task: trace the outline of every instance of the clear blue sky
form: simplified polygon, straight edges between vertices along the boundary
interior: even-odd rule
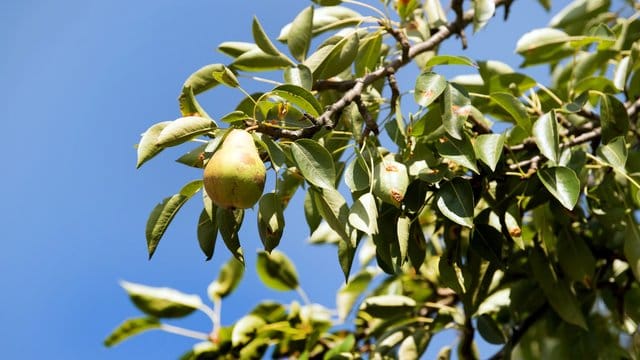
[[[1,338],[0,359],[103,359],[176,358],[195,341],[160,332],[150,332],[111,349],[102,348],[102,339],[125,318],[139,315],[117,283],[122,279],[157,286],[170,286],[205,297],[205,289],[229,255],[220,242],[213,260],[205,263],[196,241],[196,222],[202,203],[192,200],[175,219],[152,260],[148,262],[144,234],[146,216],[157,202],[177,191],[186,181],[200,177],[200,172],[172,162],[184,149],[166,152],[136,171],[134,143],[150,124],[179,117],[176,99],[185,78],[204,64],[229,61],[214,50],[222,40],[250,40],[252,15],[257,15],[271,36],[311,1],[237,1],[230,3],[211,0],[170,1],[76,0],[56,1],[22,0],[0,2],[0,119],[2,123],[0,229]],[[296,262],[303,286],[314,301],[333,307],[335,292],[342,282],[334,248],[308,246],[300,193],[290,205],[282,247]],[[513,53],[517,39],[530,28],[543,26],[549,19],[534,0],[515,1],[511,19],[506,25],[498,18],[477,36],[469,37],[470,48],[464,55],[477,59],[499,58],[516,68],[520,61]],[[296,295],[271,292],[258,282],[253,269],[254,253],[261,245],[255,230],[255,214],[249,211],[240,236],[248,256],[246,279],[235,294],[223,303],[223,322],[229,324],[264,297],[289,302]],[[201,96],[202,102],[212,115],[220,116],[241,96],[224,88]],[[179,324],[206,331],[210,323],[203,315],[197,314]],[[413,87],[413,72],[401,74],[401,89]],[[450,42],[442,53],[461,54],[459,42]],[[432,352],[454,340],[447,336],[436,339]],[[447,68],[447,76],[470,72],[469,68]],[[554,1],[556,9],[567,1]]]

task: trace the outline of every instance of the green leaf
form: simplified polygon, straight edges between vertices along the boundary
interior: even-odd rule
[[[505,142],[505,134],[482,134],[477,137],[474,145],[474,149],[477,157],[488,166],[493,171],[495,171],[496,166],[502,154]]]
[[[253,339],[257,337],[260,329],[263,326],[267,323],[260,317],[256,315],[250,314],[244,316],[234,324],[231,339],[232,346],[237,347],[247,347],[246,345],[250,343]]]
[[[585,92],[591,91],[595,91],[614,94],[619,93],[619,91],[616,87],[612,80],[606,77],[602,76],[591,76],[578,80],[573,89],[575,94],[581,94]]]
[[[231,42],[224,42],[219,45],[217,49],[222,53],[231,57],[236,58],[241,55],[252,50],[256,50],[259,49],[257,45],[253,43],[245,42],[235,42],[229,41]]]
[[[270,55],[279,56],[280,52],[271,41],[268,36],[265,32],[257,17],[254,16],[252,24],[252,32],[254,40],[257,46],[264,52]]]
[[[618,89],[623,90],[625,89],[629,73],[630,73],[629,69],[630,57],[626,56],[621,60],[620,60],[617,66],[614,74],[613,79],[614,84]]]
[[[264,251],[259,252],[256,263],[256,270],[261,281],[268,287],[274,290],[283,291],[295,290],[299,285],[298,276],[294,265],[283,253],[277,250],[273,250],[270,254]]]
[[[200,169],[204,168],[204,158],[205,160],[204,154],[206,149],[209,144],[208,143],[204,143],[191,150],[177,159],[176,158],[176,162],[192,167]]]
[[[282,236],[285,225],[285,219],[283,214],[282,201],[275,192],[265,194],[260,198],[257,218],[259,235],[266,251],[271,252],[279,243]]]
[[[356,339],[354,334],[348,334],[344,339],[337,344],[334,344],[329,351],[326,352],[323,358],[325,360],[351,359],[351,354],[356,344]],[[348,356],[343,354],[348,354]]]
[[[349,163],[347,165],[345,169],[344,176],[345,182],[351,191],[351,192],[355,192],[364,190],[370,188],[370,176],[368,168],[364,159],[360,154],[356,154],[356,157]]]
[[[530,265],[535,279],[540,285],[549,303],[556,313],[565,321],[587,330],[587,324],[579,302],[575,295],[567,284],[559,281],[543,251],[537,247],[532,250],[528,260]]]
[[[506,339],[504,334],[494,319],[490,315],[484,314],[477,318],[477,327],[478,331],[482,337],[489,343],[498,345],[505,343]]]
[[[199,243],[201,249],[205,255],[208,262],[213,256],[218,233],[217,225],[214,218],[211,217],[207,211],[203,209],[200,215],[198,223],[197,232],[198,239]]]
[[[165,127],[171,123],[171,121],[166,121],[152,125],[142,136],[140,142],[137,147],[137,161],[136,168],[138,168],[143,164],[149,160],[162,151],[164,147],[157,144],[157,139],[160,134]]]
[[[202,186],[202,180],[196,180],[189,183],[182,188],[179,193],[166,198],[154,208],[148,218],[145,232],[148,247],[149,259],[152,257],[159,243],[167,228],[179,210]]]
[[[622,137],[617,137],[610,141],[608,144],[599,146],[597,150],[597,155],[610,166],[619,171],[625,172],[625,165],[627,161],[628,154],[628,150],[626,146],[625,138],[621,136]]]
[[[407,216],[400,216],[397,221],[396,228],[398,243],[400,262],[400,264],[404,262],[407,258],[409,246],[410,237],[411,219]]]
[[[355,255],[357,242],[357,231],[352,231],[349,238],[344,241],[339,241],[337,245],[338,245],[338,258],[341,269],[346,280],[348,279],[351,269]]]
[[[560,236],[556,248],[558,261],[565,274],[572,280],[582,282],[588,281],[592,279],[594,275],[596,266],[596,261],[590,249],[581,236],[575,236],[569,231],[560,232]]]
[[[500,92],[490,94],[491,100],[492,100],[510,114],[515,123],[524,129],[529,133],[531,132],[531,121],[525,108],[521,101],[514,96],[508,93]]]
[[[421,73],[417,78],[414,89],[414,98],[417,104],[424,107],[428,106],[442,94],[448,85],[446,79],[441,75],[431,72]]]
[[[554,61],[573,54],[574,50],[569,45],[570,36],[563,31],[551,28],[542,28],[540,29],[535,29],[523,35],[518,41],[516,45],[516,52],[525,57],[524,66]]]
[[[159,318],[177,318],[187,316],[202,305],[202,301],[198,295],[191,295],[180,292],[174,289],[163,287],[153,287],[122,281],[120,284],[125,290],[136,307],[148,315]]]
[[[354,32],[343,38],[334,45],[328,45],[310,56],[304,63],[312,70],[315,79],[327,79],[340,73],[350,67],[355,60],[358,52],[358,46],[359,42],[358,31]],[[322,49],[328,48],[327,51]]]
[[[197,116],[189,116],[177,119],[171,122],[164,127],[158,136],[156,140],[158,146],[165,147],[174,146],[185,142],[195,137],[209,132],[217,128],[216,124],[210,119]]]
[[[335,188],[336,174],[332,156],[324,147],[314,140],[308,139],[301,139],[291,144],[291,152],[294,160],[305,179],[310,183],[320,188],[331,189]]]
[[[214,79],[220,83],[233,88],[239,87],[239,83],[235,75],[227,66],[223,65],[219,65],[219,66],[213,69],[212,75]]]
[[[322,6],[334,6],[338,5],[342,3],[342,0],[311,0],[315,3]]]
[[[232,256],[220,269],[218,276],[213,282],[211,282],[207,289],[207,293],[210,299],[214,302],[218,299],[224,298],[232,293],[240,283],[244,274],[244,268],[243,264]]]
[[[329,7],[323,7],[314,10],[312,28],[312,35],[315,36],[324,32],[331,30],[355,25],[361,22],[363,17],[358,13],[348,8],[341,6],[333,6]],[[287,24],[282,29],[278,38],[279,41],[287,42],[292,28],[292,24]]]
[[[293,104],[305,112],[315,117],[319,116],[323,111],[322,107],[316,98],[309,91],[302,87],[290,84],[283,85],[280,85],[268,93],[279,97]]]
[[[221,121],[226,123],[233,124],[237,123],[242,124],[246,121],[250,121],[253,120],[251,116],[247,115],[244,111],[235,110],[223,116],[220,120]]]
[[[635,220],[631,214],[626,215],[626,221],[624,247],[624,254],[636,279],[640,279],[640,230]]]
[[[207,113],[200,105],[196,98],[192,88],[189,86],[183,86],[182,91],[178,99],[179,103],[180,110],[183,117],[190,116],[198,116],[206,118],[211,119],[211,118]]]
[[[287,84],[295,85],[310,91],[313,85],[313,77],[310,69],[306,66],[302,64],[297,64],[299,65],[287,68],[284,72],[284,79]]]
[[[559,11],[554,16],[549,22],[549,26],[557,28],[565,28],[577,22],[586,22],[589,20],[594,18],[597,14],[606,10],[610,4],[610,0],[577,0],[570,3]]]
[[[320,213],[322,217],[327,223],[344,241],[351,242],[351,237],[348,232],[347,224],[348,224],[349,209],[343,196],[336,190],[332,188],[317,189],[312,187],[308,190],[312,195],[313,200],[317,205]],[[353,247],[356,247],[354,242]]]
[[[260,49],[254,49],[244,53],[236,58],[231,65],[232,68],[250,72],[259,72],[273,70],[284,69],[289,67],[294,64],[287,58],[281,55],[277,56],[271,55],[264,52]]]
[[[479,170],[477,167],[474,147],[465,135],[462,140],[458,140],[451,137],[447,137],[442,140],[444,142],[436,142],[436,149],[441,156],[468,168],[474,172],[479,174]]]
[[[572,169],[565,167],[550,167],[538,170],[537,175],[547,190],[567,209],[572,210],[576,204],[581,191],[580,182],[576,174]]]
[[[442,112],[442,120],[443,126],[447,133],[452,137],[459,140],[463,138],[463,130],[465,122],[472,110],[471,102],[467,95],[463,91],[465,90],[453,84],[449,84],[443,93],[443,101],[441,102]]]
[[[467,291],[462,271],[460,267],[456,262],[451,259],[449,259],[445,256],[441,256],[439,259],[438,266],[439,282],[443,285],[452,289],[458,294],[463,294]]]
[[[409,297],[401,295],[381,295],[377,296],[372,296],[365,299],[361,305],[360,310],[365,312],[376,318],[385,318],[397,316],[403,314],[409,315],[414,309],[416,305],[416,301]]]
[[[382,39],[383,37],[381,33],[376,33],[371,36],[366,37],[361,41],[355,63],[355,72],[356,76],[360,77],[374,70],[379,64],[381,56],[382,44]]]
[[[301,62],[305,60],[308,51],[310,46],[312,35],[314,12],[314,6],[309,6],[299,13],[293,21],[288,33],[287,44],[290,51],[294,58]]]
[[[336,295],[336,304],[339,318],[342,322],[347,318],[357,300],[363,293],[369,285],[373,278],[373,270],[369,269],[364,269],[353,277],[339,289]]]
[[[244,215],[244,210],[240,209],[232,210],[218,208],[216,214],[216,221],[218,225],[219,231],[223,239],[226,246],[235,258],[244,265],[244,257],[238,234],[238,232],[242,223]]]
[[[480,256],[494,264],[500,264],[502,261],[502,247],[505,242],[504,237],[501,232],[494,228],[493,226],[485,224],[478,224],[474,227],[470,243],[470,248],[480,255]]]
[[[131,337],[139,334],[145,331],[161,327],[161,323],[155,317],[143,317],[141,318],[131,318],[124,321],[115,329],[111,333],[104,341],[104,346],[111,347]]]
[[[213,72],[219,70],[225,66],[222,64],[211,64],[203,67],[199,69],[187,78],[184,83],[183,87],[188,87],[192,89],[194,95],[198,95],[198,94],[210,89],[220,84],[213,76]]]
[[[473,20],[474,26],[474,32],[476,32],[485,26],[488,21],[492,18],[495,12],[495,2],[492,0],[473,0],[474,16]]]
[[[626,109],[623,103],[614,96],[610,94],[601,94],[601,111],[602,143],[607,144],[615,138],[619,136],[625,136],[629,128],[629,117]]]
[[[475,67],[477,68],[478,66],[475,61],[469,58],[464,56],[446,55],[436,55],[431,57],[430,57],[424,65],[427,68],[439,65],[461,65]]]
[[[368,235],[376,234],[378,231],[378,222],[377,224],[378,212],[375,197],[370,193],[365,193],[355,201],[349,213],[348,220],[350,225]]]
[[[437,194],[437,207],[446,217],[456,223],[470,228],[473,227],[474,207],[475,207],[473,193],[471,186],[468,181],[460,178],[456,178],[443,184]]]
[[[542,154],[550,160],[557,164],[559,160],[560,151],[559,150],[559,143],[558,126],[555,113],[556,112],[552,111],[541,116],[533,125],[532,132],[537,146]]]
[[[495,93],[504,92],[511,93],[518,96],[521,94],[537,85],[536,80],[522,73],[508,72],[510,73],[501,73],[492,75],[488,81],[489,87],[489,93]]]

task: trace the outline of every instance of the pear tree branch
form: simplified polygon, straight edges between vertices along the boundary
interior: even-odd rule
[[[406,51],[406,57],[400,56],[386,65],[378,68],[374,71],[354,80],[338,82],[332,82],[328,80],[320,81],[313,88],[317,90],[330,89],[345,90],[343,96],[331,105],[310,126],[298,129],[288,129],[274,126],[265,122],[258,124],[256,131],[266,134],[274,138],[287,138],[293,140],[304,138],[310,138],[322,129],[333,130],[338,124],[332,119],[347,106],[361,96],[366,87],[378,80],[393,74],[406,65],[417,56],[436,47],[454,34],[458,34],[473,21],[474,11],[468,10],[447,25],[439,28],[429,39],[411,46]],[[495,0],[496,6],[504,6],[509,0]]]

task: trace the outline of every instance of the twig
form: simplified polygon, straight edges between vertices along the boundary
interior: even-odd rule
[[[352,102],[358,96],[360,96],[365,88],[377,80],[388,75],[392,69],[394,73],[400,68],[408,64],[410,60],[422,53],[433,49],[445,40],[453,35],[458,33],[473,21],[474,10],[469,10],[463,14],[463,16],[445,26],[440,27],[429,39],[411,46],[408,51],[408,57],[404,59],[400,57],[387,64],[387,66],[381,67],[370,73],[349,83],[339,82],[340,86],[352,85],[344,94],[341,98],[326,109],[324,113],[317,119],[321,125],[316,125],[294,130],[275,127],[265,122],[259,124],[258,131],[276,138],[286,138],[290,139],[309,138],[322,129],[333,129],[336,125],[331,118]],[[505,4],[507,0],[495,0],[496,6],[501,6]],[[331,83],[324,83],[325,86]]]
[[[387,32],[400,44],[402,53],[401,58],[404,61],[409,61],[409,50],[411,46],[407,37],[405,33],[400,29],[394,28],[387,23],[380,22],[379,24],[384,27]]]
[[[367,109],[360,96],[359,96],[353,101],[355,102],[359,112],[363,118],[366,127],[363,133],[362,138],[362,142],[367,137],[370,132],[373,132],[376,136],[380,133],[377,124],[373,119],[371,115]]]

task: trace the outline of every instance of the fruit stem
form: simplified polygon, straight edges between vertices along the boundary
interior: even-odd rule
[[[302,288],[303,287],[298,286],[296,289],[297,292],[305,304],[306,305],[311,305],[311,302],[307,294],[306,293]]]

